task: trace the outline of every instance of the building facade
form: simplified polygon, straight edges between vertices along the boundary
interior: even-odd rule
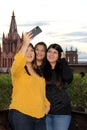
[[[15,54],[17,49],[18,44],[21,43],[21,39],[19,35],[17,30],[17,26],[15,18],[14,11],[12,14],[10,26],[8,35],[6,37],[4,33],[3,32],[2,41],[2,49],[0,45],[0,68],[4,68],[4,70],[10,68],[12,64],[14,57]]]
[[[66,48],[66,58],[69,64],[78,64],[78,59],[77,48],[76,50],[72,50],[72,46],[70,50],[67,50]]]

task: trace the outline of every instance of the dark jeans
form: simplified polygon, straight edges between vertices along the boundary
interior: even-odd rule
[[[12,110],[14,109],[10,110],[9,111],[8,117],[9,121],[9,122],[12,128],[12,130],[46,130],[46,118],[45,117],[38,119],[24,114],[16,110]]]

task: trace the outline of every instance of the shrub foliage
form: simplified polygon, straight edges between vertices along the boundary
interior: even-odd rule
[[[0,77],[0,110],[5,109],[7,109],[9,105],[11,100],[12,86],[11,82],[11,78],[10,74],[1,74]]]
[[[87,112],[87,72],[84,77],[81,77],[81,75],[77,73],[74,74],[74,78],[73,80],[69,85],[68,89],[70,97],[71,97],[72,107],[73,109],[82,110],[83,110]],[[8,107],[10,103],[11,99],[12,87],[11,78],[10,74],[1,74],[0,77],[0,110],[4,109],[8,109]]]
[[[81,77],[81,75],[80,74],[76,74],[75,72],[74,77],[74,78],[71,84],[69,84],[69,86],[68,90],[71,98],[73,110],[74,109],[80,110],[78,109],[82,110],[87,111],[87,73],[83,76],[85,77]]]

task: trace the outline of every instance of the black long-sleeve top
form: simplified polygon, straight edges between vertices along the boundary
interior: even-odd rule
[[[66,60],[64,59],[65,58],[61,59],[61,69],[62,67],[61,71],[63,72],[61,72],[63,83],[64,83],[62,89],[58,89],[57,85],[55,84],[56,78],[55,69],[52,69],[51,72],[51,84],[47,84],[46,87],[46,93],[47,97],[51,104],[51,108],[49,114],[62,115],[67,115],[71,114],[71,105],[70,98],[67,91],[68,84],[72,81],[73,77],[73,73]]]

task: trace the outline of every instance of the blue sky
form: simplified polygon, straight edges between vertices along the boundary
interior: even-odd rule
[[[43,41],[47,43],[47,45],[48,45],[55,42],[61,45],[65,51],[67,47],[70,51],[71,46],[72,47],[74,51],[77,47],[79,58],[79,60],[85,59],[86,61],[87,57],[87,15],[86,17],[87,11],[87,0],[21,0],[12,0],[6,1],[8,0],[4,0],[0,2],[0,44],[2,41],[2,36],[3,32],[7,35],[9,31],[10,21],[11,23],[11,18],[13,10],[14,10],[16,22],[17,24],[18,32],[21,36],[22,32],[25,32],[30,30],[34,27],[38,25],[40,26],[43,32],[36,37],[32,40],[32,43],[35,44],[39,41]]]

